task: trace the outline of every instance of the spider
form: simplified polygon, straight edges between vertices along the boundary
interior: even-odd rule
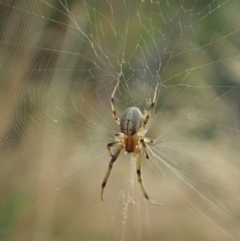
[[[153,143],[154,141],[144,136],[147,130],[147,125],[148,123],[156,103],[157,92],[158,90],[158,85],[156,86],[152,102],[149,109],[144,116],[138,107],[129,107],[124,111],[119,119],[116,113],[114,103],[114,96],[120,82],[118,81],[112,93],[110,102],[111,104],[112,116],[119,126],[122,132],[114,134],[115,141],[107,144],[107,148],[111,158],[108,169],[105,175],[102,185],[101,196],[102,201],[103,197],[104,188],[106,184],[112,168],[113,164],[116,160],[123,149],[129,153],[133,153],[136,158],[136,168],[138,179],[139,184],[142,191],[146,199],[151,203],[155,205],[163,205],[152,200],[151,200],[146,192],[142,182],[141,173],[141,155],[143,151],[147,160],[149,156],[146,143]],[[113,155],[111,147],[120,146]]]

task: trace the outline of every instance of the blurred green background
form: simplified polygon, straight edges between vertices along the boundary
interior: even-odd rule
[[[239,56],[240,4],[238,0],[189,1],[159,1],[91,0],[6,1],[0,0],[0,36],[1,40],[0,49],[0,234],[0,240],[18,241],[23,240],[160,240],[240,240],[239,176],[240,110],[240,61]],[[127,107],[137,106],[144,112],[150,104],[156,84],[160,85],[155,112],[152,117],[147,135],[156,141],[149,147],[150,161],[142,160],[142,172],[147,192],[152,199],[164,203],[161,208],[147,204],[136,181],[135,166],[129,155],[122,154],[116,162],[105,189],[105,201],[100,200],[101,184],[110,160],[106,147],[107,143],[113,141],[113,134],[120,130],[111,116],[110,97],[118,79],[120,84],[116,94],[116,109],[119,116]]]

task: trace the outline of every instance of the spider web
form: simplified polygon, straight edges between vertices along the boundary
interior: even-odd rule
[[[239,34],[240,26],[239,14],[240,6],[237,0],[190,1],[110,0],[50,0],[46,1],[36,0],[0,0],[1,45],[0,134],[0,240],[101,240],[240,240],[239,152],[240,130]],[[162,207],[153,206],[144,199],[137,182],[134,158],[122,152],[114,165],[105,190],[105,202],[100,199],[101,185],[110,160],[106,145],[113,140],[114,133],[119,132],[119,127],[113,119],[110,104],[110,97],[118,80],[120,84],[115,96],[115,105],[118,116],[128,107],[137,106],[144,113],[150,106],[156,84],[160,84],[155,111],[151,118],[146,136],[156,141],[148,147],[150,157],[149,161],[142,157],[142,174],[146,191],[153,200],[163,203]]]

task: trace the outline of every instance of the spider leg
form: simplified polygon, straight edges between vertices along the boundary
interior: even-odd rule
[[[149,159],[149,157],[146,144],[144,139],[140,139],[140,142],[143,148],[143,150],[147,159]]]
[[[155,205],[158,205],[159,206],[163,204],[155,202],[152,200],[151,200],[146,192],[142,181],[141,174],[141,151],[139,150],[136,155],[137,158],[136,167],[138,177],[138,181],[141,189],[146,199],[151,203]]]
[[[141,130],[145,128],[148,123],[149,120],[155,106],[156,102],[157,93],[158,89],[158,83],[155,88],[154,95],[151,105],[145,117],[145,120],[144,120],[140,129]]]
[[[154,140],[147,137],[144,137],[145,144],[146,143],[154,143]]]
[[[111,106],[113,118],[114,118],[118,125],[120,124],[120,119],[117,117],[114,104],[114,97],[117,87],[118,89],[119,82],[118,80],[116,87],[115,85],[115,87],[111,96]]]
[[[116,146],[122,143],[122,140],[118,140],[107,144],[107,148],[110,156],[113,157],[114,156],[111,150],[111,147]]]
[[[119,132],[117,133],[116,134],[115,132],[114,137],[123,137],[125,135],[123,133]]]
[[[124,146],[121,146],[112,157],[111,162],[110,160],[109,166],[104,178],[102,185],[101,195],[101,199],[103,200],[103,196],[104,188],[106,184],[112,168],[114,162],[115,162],[119,155],[123,147]]]

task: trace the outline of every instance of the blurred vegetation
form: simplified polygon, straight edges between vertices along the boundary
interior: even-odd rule
[[[229,194],[231,187],[225,192],[211,186],[214,182],[222,188],[225,182],[230,185],[235,177],[228,169],[222,174],[223,166],[216,161],[230,159],[235,168],[239,167],[237,162],[238,154],[240,102],[239,97],[239,37],[240,21],[239,16],[240,2],[235,0],[227,1],[136,1],[98,1],[60,0],[38,1],[0,1],[1,54],[0,61],[0,141],[0,240],[74,240],[78,239],[97,240],[115,240],[120,237],[117,226],[121,221],[113,207],[109,208],[114,202],[110,194],[119,195],[121,174],[118,181],[111,180],[116,190],[109,193],[109,200],[104,207],[99,202],[100,183],[108,162],[100,162],[109,157],[105,148],[113,131],[118,130],[111,116],[109,98],[117,79],[121,78],[121,87],[117,94],[118,111],[134,104],[144,108],[146,104],[146,98],[152,98],[152,91],[159,80],[161,85],[153,128],[149,130],[163,144],[168,141],[194,144],[200,148],[195,154],[188,150],[168,153],[169,159],[186,160],[182,165],[200,183],[204,186],[205,176],[209,177],[209,188],[234,213],[237,209],[238,201],[225,201],[226,195],[239,200],[238,192],[233,192],[236,196]],[[143,225],[143,235],[137,240],[159,240],[159,232],[163,240],[226,240],[219,233],[209,227],[207,222],[200,227],[200,221],[193,218],[191,210],[187,212],[184,208],[186,204],[179,203],[175,196],[174,201],[168,200],[171,206],[161,211],[165,216],[170,215],[163,229],[159,230],[159,226],[161,215],[155,211],[142,209],[133,209],[128,212],[140,216],[149,211],[153,217],[146,225],[137,223],[136,233],[127,230],[129,240],[135,240]],[[203,161],[202,150],[212,153],[206,157],[214,167],[207,164],[191,163],[190,159]],[[180,219],[190,214],[188,222],[171,223],[174,218]],[[161,138],[161,133],[171,127],[173,132]],[[178,120],[188,119],[190,123],[178,125]],[[195,165],[202,165],[206,169],[198,171]],[[163,194],[168,195],[165,189],[161,186]],[[216,218],[213,223],[222,222]],[[200,191],[205,189],[199,185]],[[94,218],[98,220],[94,226]],[[239,238],[239,230],[235,235]]]

